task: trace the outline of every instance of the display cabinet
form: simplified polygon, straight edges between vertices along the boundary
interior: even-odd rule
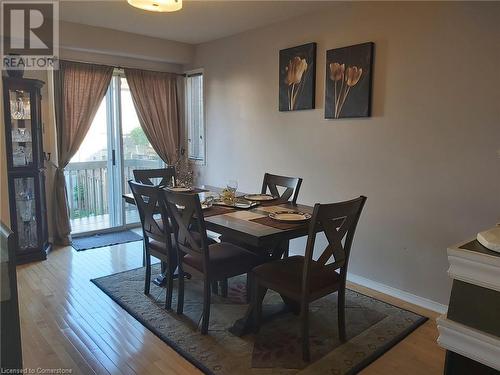
[[[7,77],[3,77],[3,83],[6,145],[9,191],[9,199],[11,226],[16,235],[16,256],[18,264],[36,260],[44,260],[51,246],[48,240],[48,233],[45,188],[45,173],[42,134],[41,105],[41,89],[45,83],[38,80]]]

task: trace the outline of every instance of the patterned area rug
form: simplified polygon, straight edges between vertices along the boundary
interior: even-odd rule
[[[150,296],[143,295],[144,279],[144,269],[140,268],[92,280],[96,285],[140,322],[202,371],[209,374],[330,374],[335,375],[356,373],[376,359],[427,320],[427,318],[350,290],[346,294],[346,308],[347,342],[342,344],[338,339],[336,305],[336,294],[325,297],[310,305],[310,342],[312,361],[305,364],[301,359],[301,342],[299,332],[300,318],[291,313],[278,313],[284,306],[280,296],[269,290],[264,301],[263,324],[257,335],[251,334],[239,338],[231,334],[228,329],[235,321],[243,316],[248,306],[245,302],[245,276],[229,279],[229,298],[212,295],[209,335],[201,336],[198,328],[201,323],[203,281],[194,279],[185,281],[185,304],[183,317],[164,309],[165,290],[152,284]],[[159,265],[153,265],[153,275],[159,274]],[[176,287],[172,308],[176,308]]]

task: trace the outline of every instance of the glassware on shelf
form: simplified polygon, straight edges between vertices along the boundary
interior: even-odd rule
[[[34,178],[30,177],[15,178],[15,181],[16,212],[18,227],[19,245],[21,249],[32,248],[37,246],[36,221],[35,208],[36,210],[34,191]]]
[[[32,140],[30,129],[26,128],[15,128],[11,130],[12,141],[15,142],[22,142],[26,143],[27,142],[31,142]]]
[[[11,115],[12,119],[17,120],[26,120],[31,118],[30,93],[20,90],[10,90],[10,101]]]
[[[14,146],[12,157],[13,165],[14,167],[25,166],[32,163],[32,150],[30,146],[25,146],[17,145],[19,146]]]

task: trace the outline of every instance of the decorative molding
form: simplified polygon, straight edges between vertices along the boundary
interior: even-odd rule
[[[452,278],[493,290],[500,291],[500,279],[498,276],[500,273],[500,257],[458,248],[461,244],[447,249],[449,264],[448,275]]]
[[[490,335],[484,333],[448,319],[444,316],[437,318],[437,323],[439,334],[438,343],[441,347],[474,360],[495,369],[500,371],[500,338]]]
[[[413,294],[375,281],[348,272],[347,280],[356,284],[373,289],[380,292],[388,295],[402,300],[433,311],[437,312],[444,315],[447,311],[448,306]]]

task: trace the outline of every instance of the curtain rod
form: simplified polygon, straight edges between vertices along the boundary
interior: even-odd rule
[[[168,72],[151,70],[147,69],[142,69],[134,67],[130,67],[118,66],[106,64],[102,64],[91,62],[78,60],[66,59],[57,59],[60,61],[66,61],[79,63],[97,65],[109,67],[112,67],[116,69],[120,69],[122,70],[127,69],[131,69],[142,70],[157,73],[164,73],[173,74],[179,76],[186,77],[187,75],[188,74],[180,73]]]

